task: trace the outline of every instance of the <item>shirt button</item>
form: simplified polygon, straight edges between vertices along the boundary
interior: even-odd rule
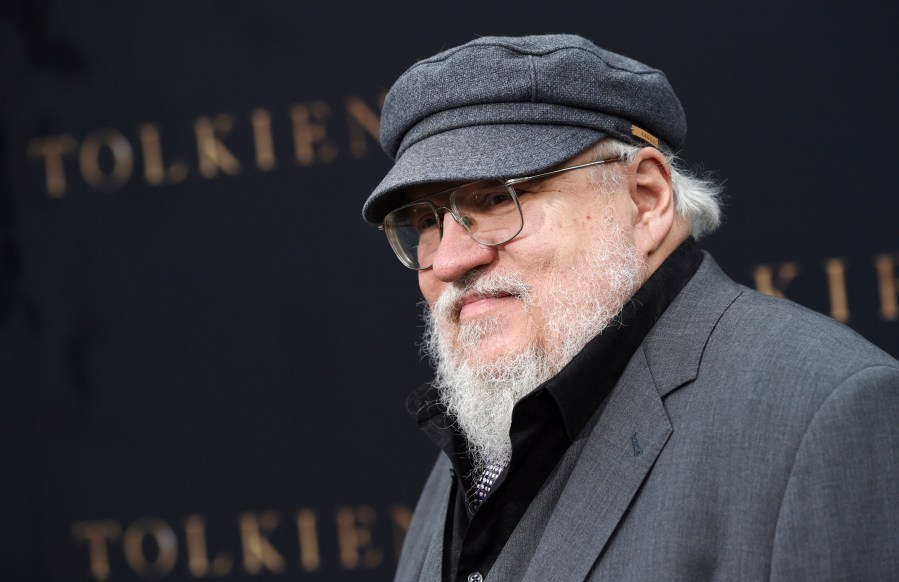
[[[468,582],[483,582],[483,577],[481,573],[479,572],[474,572],[468,576]]]

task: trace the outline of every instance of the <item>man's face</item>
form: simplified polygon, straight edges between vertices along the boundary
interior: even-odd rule
[[[571,336],[569,323],[557,319],[587,317],[583,311],[595,311],[598,304],[614,313],[642,282],[641,259],[633,245],[634,208],[625,186],[602,192],[594,169],[584,168],[525,185],[520,199],[524,216],[524,228],[516,238],[500,247],[484,247],[472,240],[447,212],[444,218],[444,234],[431,269],[418,272],[420,288],[432,312],[434,332],[441,335],[455,364],[476,367],[509,361],[531,349],[550,355]],[[563,165],[568,166],[591,161],[584,153]],[[618,277],[619,266],[625,267],[625,277]]]

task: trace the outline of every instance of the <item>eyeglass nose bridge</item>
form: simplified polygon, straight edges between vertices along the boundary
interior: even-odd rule
[[[439,231],[442,239],[443,233],[443,217],[441,213],[442,210],[444,215],[448,212],[453,218],[466,232],[470,237],[475,238],[472,229],[473,225],[473,221],[470,217],[459,214],[458,211],[451,206],[443,206],[439,207],[435,206],[434,211],[438,218]]]

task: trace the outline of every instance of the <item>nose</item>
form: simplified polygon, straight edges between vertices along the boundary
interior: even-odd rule
[[[457,223],[451,213],[447,212],[443,215],[443,231],[441,241],[433,259],[432,270],[434,275],[443,282],[453,282],[474,268],[489,264],[495,260],[497,253],[497,247],[481,245],[474,240],[461,225]]]

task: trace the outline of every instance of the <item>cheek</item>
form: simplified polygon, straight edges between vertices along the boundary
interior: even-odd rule
[[[579,210],[563,204],[548,204],[541,208],[525,214],[525,227],[521,234],[505,246],[510,261],[509,266],[536,288],[540,289],[549,285],[561,276],[566,276],[573,258],[579,255],[596,229],[601,227],[598,217],[589,215],[583,209]]]
[[[568,238],[570,233],[583,231],[594,226],[601,210],[594,205],[587,204],[565,198],[557,198],[546,202],[542,208],[531,216],[526,216],[526,225],[529,218],[533,228],[532,232],[544,234],[552,240]]]
[[[424,298],[429,305],[433,306],[442,292],[446,284],[435,277],[432,270],[429,269],[425,271],[420,271],[418,277],[420,290]]]

